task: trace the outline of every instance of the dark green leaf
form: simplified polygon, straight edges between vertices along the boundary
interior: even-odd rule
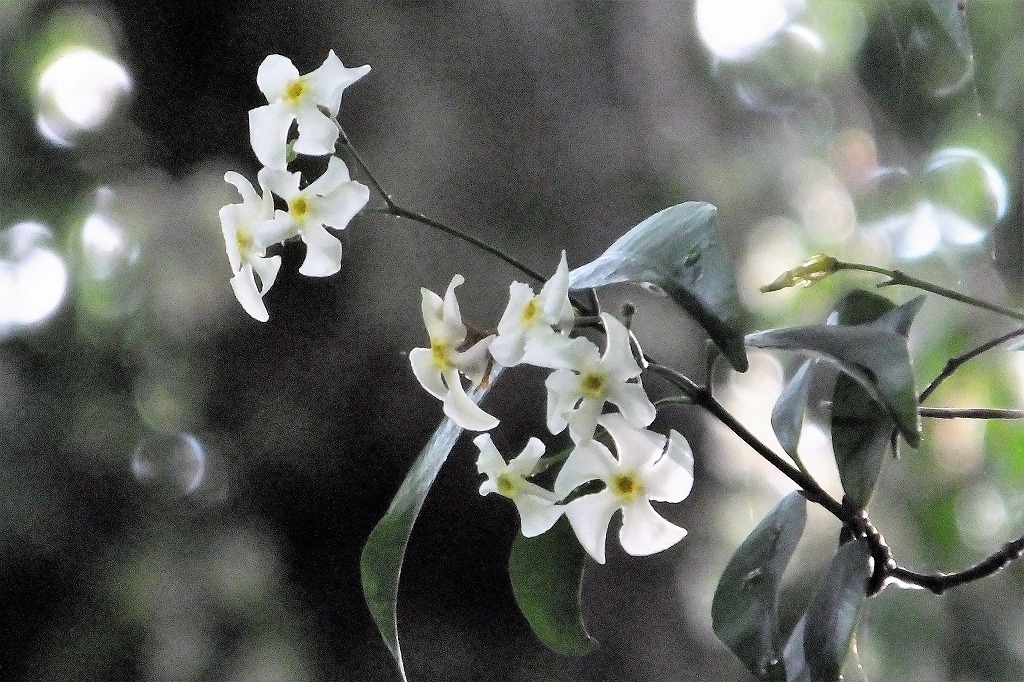
[[[839,325],[875,324],[906,337],[914,319],[925,301],[925,296],[919,296],[898,307],[887,298],[874,293],[861,290],[852,290],[835,307],[836,320]]]
[[[589,634],[583,623],[580,607],[583,571],[586,553],[577,540],[567,520],[563,516],[552,529],[536,537],[526,538],[520,534],[514,541],[509,561],[509,573],[517,605],[540,640],[549,648],[558,654],[577,656],[585,655],[596,649],[597,643]]]
[[[864,509],[869,501],[888,450],[895,425],[892,419],[885,411],[878,409],[877,404],[861,386],[844,373],[837,377],[833,391],[831,417],[831,430],[833,449],[841,481],[847,500],[858,509]]]
[[[877,404],[868,392],[848,376],[839,375],[832,394],[831,429],[833,448],[841,481],[848,501],[861,510],[868,504],[890,444],[891,435],[895,426],[893,419],[886,411],[877,409]],[[924,297],[920,296],[898,307],[887,299],[876,294],[857,290],[850,293],[837,305],[836,314],[839,324],[866,324],[889,330],[906,338],[914,318],[924,302]]]
[[[784,648],[783,660],[785,666],[786,682],[809,682],[810,674],[804,650],[804,639],[806,624],[806,615],[803,615],[794,628]]]
[[[804,653],[812,682],[834,682],[839,680],[842,667],[848,652],[866,595],[867,581],[870,575],[869,553],[865,544],[858,539],[844,544],[838,551],[812,598],[805,615],[806,620],[803,641]]]
[[[783,328],[754,333],[747,336],[748,346],[796,351],[823,359],[837,366],[866,389],[868,393],[886,409],[909,444],[915,448],[920,439],[916,392],[905,337],[880,325],[861,325],[851,326],[822,325]]]
[[[783,499],[776,507],[751,533],[740,546],[725,568],[714,595],[712,607],[712,623],[714,631],[736,656],[761,680],[784,680],[778,622],[778,590],[782,575],[802,534],[806,519],[806,501],[799,492],[793,492]]]
[[[855,289],[846,294],[837,304],[834,310],[837,325],[854,325],[873,322],[895,308],[895,304],[887,298],[878,294],[859,289]]]
[[[796,373],[781,393],[774,406],[771,415],[771,424],[776,435],[785,452],[791,456],[794,460],[799,461],[798,448],[811,382],[811,372],[816,360],[807,360],[799,368]]]
[[[956,44],[962,55],[968,62],[973,61],[973,50],[970,37],[964,18],[956,0],[928,0],[929,7],[943,28]]]
[[[445,418],[416,459],[384,516],[373,529],[362,551],[360,565],[364,597],[373,619],[398,668],[402,681],[407,679],[398,635],[397,612],[398,587],[406,549],[413,526],[428,492],[439,471],[463,430],[449,419]],[[478,404],[488,390],[479,388],[470,392],[470,397]],[[494,384],[501,370],[495,370],[491,376],[490,386]]]
[[[740,323],[740,305],[732,266],[715,224],[716,208],[705,202],[687,202],[666,209],[646,219],[615,242],[597,259],[572,271],[569,285],[574,289],[598,287],[614,283],[631,282],[661,289],[689,313],[705,330],[736,370],[745,371],[748,366]]]

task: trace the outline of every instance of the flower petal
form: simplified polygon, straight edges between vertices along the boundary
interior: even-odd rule
[[[283,103],[274,103],[253,109],[249,112],[250,140],[252,148],[258,160],[266,167],[277,169],[285,169],[287,164],[286,151],[288,132],[294,116]]]
[[[645,486],[647,497],[653,500],[671,502],[678,502],[686,498],[692,490],[694,480],[692,451],[685,438],[673,430],[670,434],[666,455],[661,457],[647,472],[645,478]]]
[[[579,541],[586,551],[599,563],[605,563],[605,553],[607,530],[612,516],[619,507],[615,497],[606,491],[581,497],[566,505],[565,513]]]
[[[537,463],[545,452],[545,447],[542,441],[535,437],[531,437],[521,453],[508,463],[508,470],[523,478],[528,478],[533,474]]]
[[[581,485],[593,480],[605,480],[617,466],[611,453],[606,446],[596,441],[591,440],[577,445],[563,464],[554,484],[554,492],[561,497],[567,495]]]
[[[620,542],[627,553],[636,556],[650,555],[664,550],[682,540],[687,534],[686,530],[667,521],[655,511],[645,498],[623,507],[623,523],[619,534]]]
[[[270,104],[282,99],[289,84],[299,78],[300,74],[289,58],[279,55],[273,54],[266,57],[258,68],[256,80],[258,87],[265,96]]]
[[[306,81],[317,104],[324,106],[330,110],[332,115],[337,115],[342,95],[344,89],[370,72],[371,67],[367,65],[351,68],[345,67],[332,49],[321,66],[306,76]]]
[[[296,113],[298,124],[298,136],[293,146],[293,150],[298,154],[314,156],[320,156],[333,153],[339,133],[337,124],[313,105],[301,107]]]
[[[244,310],[256,320],[264,322],[268,321],[269,315],[255,282],[252,269],[249,265],[243,265],[242,269],[231,278],[230,283],[236,298],[242,306]]]
[[[301,238],[307,247],[306,256],[299,270],[301,274],[314,277],[323,277],[332,275],[340,271],[342,256],[342,245],[340,241],[329,233],[323,226],[310,225],[301,231]]]
[[[593,438],[597,423],[604,406],[604,400],[583,399],[575,410],[570,413],[566,418],[569,428],[570,437],[576,444]]]
[[[447,395],[448,389],[443,380],[441,373],[433,362],[433,354],[431,350],[426,348],[415,348],[409,351],[409,359],[415,376],[425,390],[435,397],[442,399]]]
[[[318,217],[324,224],[336,229],[344,229],[356,214],[367,204],[370,194],[368,187],[356,181],[347,181],[321,200],[317,206]]]
[[[524,537],[532,537],[542,534],[551,528],[565,511],[565,507],[557,505],[550,501],[536,496],[524,493],[516,496],[513,500],[521,517],[521,531]]]
[[[553,276],[544,285],[541,291],[540,296],[543,302],[543,312],[545,320],[562,330],[567,330],[573,327],[575,320],[575,314],[568,296],[568,269],[565,250],[562,250],[560,262]]]
[[[618,407],[626,421],[631,425],[638,428],[650,425],[656,417],[656,409],[640,383],[617,383],[613,385],[606,399]]]
[[[259,291],[261,296],[267,292],[273,284],[278,273],[281,263],[281,256],[274,256],[267,258],[256,258],[251,261],[252,268],[260,278],[260,284]]]
[[[479,455],[477,459],[477,467],[478,473],[486,475],[490,479],[494,479],[501,475],[506,469],[506,462],[493,443],[489,433],[485,433],[479,435],[473,439],[473,442],[479,450]]]
[[[448,386],[448,393],[443,397],[444,413],[457,424],[466,429],[474,431],[487,431],[495,427],[500,423],[498,419],[487,413],[469,398],[462,385],[457,370],[453,369],[446,373],[444,377]]]
[[[332,156],[328,163],[328,167],[321,176],[308,185],[307,191],[319,196],[326,196],[346,182],[351,180],[347,166],[343,160],[336,156]]]
[[[602,313],[601,317],[606,333],[606,348],[601,360],[601,364],[609,378],[617,382],[622,382],[640,375],[641,369],[634,359],[629,339],[629,333],[625,326],[609,313]]]

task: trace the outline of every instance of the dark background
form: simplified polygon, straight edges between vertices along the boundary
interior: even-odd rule
[[[371,63],[372,73],[345,91],[339,119],[399,203],[483,237],[543,272],[553,272],[561,248],[578,267],[643,218],[682,200],[711,201],[735,262],[749,329],[822,321],[837,293],[878,281],[854,276],[807,290],[760,295],[756,288],[815,252],[897,268],[1009,305],[1020,304],[1019,155],[1023,8],[1016,2],[969,3],[963,35],[943,24],[943,2],[810,2],[763,45],[738,58],[717,58],[701,37],[694,4],[644,0],[613,2],[10,2],[0,3],[0,255],[6,268],[23,256],[9,227],[30,219],[50,229],[36,247],[60,255],[70,276],[61,305],[42,321],[0,325],[0,676],[35,680],[392,680],[396,674],[364,607],[358,580],[358,552],[442,413],[409,372],[406,353],[423,342],[419,287],[441,292],[456,271],[467,276],[459,295],[466,319],[494,326],[516,272],[480,251],[423,226],[366,212],[346,229],[343,271],[323,281],[297,275],[302,247],[287,247],[280,278],[266,299],[271,322],[254,323],[233,300],[216,210],[238,197],[221,179],[229,168],[254,179],[258,164],[248,148],[247,111],[263,103],[254,75],[266,54],[282,53],[307,73],[333,48],[348,67]],[[710,631],[710,594],[732,550],[789,487],[743,446],[690,410],[674,410],[655,423],[689,435],[698,461],[694,494],[663,513],[691,531],[681,544],[651,558],[628,557],[611,537],[608,565],[587,567],[583,610],[601,649],[585,659],[560,659],[536,642],[512,601],[505,562],[519,519],[504,500],[479,497],[472,444],[460,441],[432,491],[413,535],[402,584],[400,622],[407,667],[413,680],[732,680],[746,674]],[[926,424],[925,446],[888,465],[872,513],[903,561],[921,570],[955,570],[1021,533],[1024,441],[1013,424]],[[939,599],[891,587],[868,606],[847,679],[1014,680],[1024,676],[1021,572],[1016,569]],[[36,115],[52,115],[37,84],[48,63],[71,45],[88,46],[122,63],[133,84],[104,123],[55,145],[37,132]],[[934,299],[915,330],[913,348],[922,386],[953,355],[1013,327],[1009,322]],[[627,297],[638,305],[636,332],[655,356],[699,377],[704,349],[699,329],[661,297],[617,287],[603,296],[610,310]],[[542,374],[523,370],[506,375],[486,403],[503,421],[494,438],[506,453],[536,434],[561,447],[544,429]],[[964,372],[933,405],[1019,406],[1022,365],[1003,351]],[[783,368],[763,353],[746,377],[718,376],[724,401],[763,435]],[[785,626],[792,625],[836,542],[836,525],[814,515],[781,609]],[[836,490],[827,437],[817,430],[808,443],[808,465]],[[98,211],[121,240],[98,250],[83,225]],[[938,150],[970,150],[951,167],[932,167]],[[0,281],[0,312],[26,293]],[[734,17],[738,34],[755,11],[739,7]],[[957,241],[963,222],[984,238]],[[1009,209],[999,208],[999,183],[1009,194]],[[900,303],[914,292],[885,291]]]

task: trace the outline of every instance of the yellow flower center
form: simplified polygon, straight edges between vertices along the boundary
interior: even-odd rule
[[[538,297],[534,297],[524,306],[521,312],[521,321],[524,326],[531,325],[535,317],[537,317],[541,310],[538,300]]]
[[[301,78],[293,81],[286,87],[283,98],[286,101],[292,104],[297,103],[302,97],[307,87]]]
[[[247,230],[238,229],[235,236],[237,246],[242,255],[247,253],[253,248],[253,238]]]
[[[431,344],[432,357],[434,365],[441,370],[447,370],[453,368],[454,364],[450,356],[450,349],[448,345],[442,342],[432,341]]]
[[[299,194],[289,202],[289,212],[296,221],[300,222],[304,220],[309,212],[310,209],[309,202],[303,194]]]
[[[500,494],[506,497],[514,497],[519,491],[519,486],[516,480],[505,472],[497,477],[497,489]]]
[[[601,399],[605,398],[607,390],[607,385],[606,378],[603,374],[595,372],[589,372],[584,374],[581,378],[580,384],[582,392],[585,396],[594,399]]]
[[[624,501],[630,501],[640,496],[643,492],[643,486],[634,473],[631,472],[627,473],[618,473],[613,476],[609,484],[610,490],[620,499]]]

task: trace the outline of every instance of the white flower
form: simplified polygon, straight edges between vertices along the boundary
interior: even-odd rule
[[[495,427],[500,421],[484,411],[470,399],[462,385],[460,374],[464,374],[475,384],[481,384],[488,371],[488,347],[494,339],[493,335],[480,340],[463,350],[459,350],[466,343],[467,329],[463,323],[454,289],[465,281],[463,276],[457,274],[452,279],[443,300],[435,293],[422,287],[422,313],[430,341],[430,348],[415,348],[408,354],[415,376],[427,391],[443,401],[445,414],[461,427],[476,431],[485,431]]]
[[[545,383],[548,390],[547,425],[551,433],[560,433],[568,425],[573,442],[579,443],[590,439],[606,402],[611,402],[619,408],[628,423],[637,428],[649,425],[656,416],[656,410],[639,381],[629,381],[641,375],[641,369],[632,356],[627,329],[609,313],[602,313],[601,317],[606,333],[606,350],[601,357],[596,345],[584,338],[573,339],[563,352],[564,369],[558,369],[549,376]]]
[[[288,211],[277,210],[275,220],[278,230],[300,236],[307,248],[306,256],[299,270],[300,274],[319,277],[332,275],[341,269],[342,243],[325,229],[324,225],[343,230],[353,217],[365,206],[369,199],[369,190],[365,185],[350,179],[346,164],[339,157],[332,157],[324,174],[300,191],[301,174],[278,170],[267,170],[265,177],[267,186],[288,203]]]
[[[511,366],[524,362],[538,366],[552,367],[551,358],[559,356],[568,341],[566,336],[573,326],[575,316],[568,294],[568,268],[564,250],[559,265],[554,275],[545,284],[539,294],[535,295],[531,287],[525,283],[513,282],[510,287],[509,302],[498,324],[498,337],[490,347],[491,355],[502,365]]]
[[[566,461],[555,482],[555,493],[564,496],[588,481],[599,480],[607,486],[599,492],[582,496],[566,505],[566,515],[581,544],[597,562],[604,563],[607,531],[611,518],[617,510],[622,510],[622,525],[618,537],[626,552],[634,556],[649,555],[666,549],[684,538],[687,531],[669,522],[655,511],[650,501],[679,502],[689,494],[693,481],[693,457],[689,444],[677,431],[671,431],[668,439],[646,429],[634,429],[617,413],[601,417],[600,424],[611,434],[619,457],[613,457],[608,448],[593,439],[577,445]]]
[[[562,514],[565,508],[556,504],[559,499],[555,494],[526,479],[533,474],[537,464],[545,449],[543,443],[532,436],[523,451],[507,463],[492,442],[490,434],[481,434],[472,441],[481,450],[477,462],[478,472],[487,476],[480,488],[480,494],[497,493],[512,500],[520,514],[522,534],[526,537],[533,537],[549,530]]]
[[[229,262],[234,275],[230,281],[235,296],[246,311],[254,318],[260,321],[267,321],[269,317],[262,297],[274,282],[281,263],[281,256],[265,257],[266,248],[275,243],[282,241],[289,235],[271,220],[273,216],[273,199],[264,184],[265,174],[261,172],[259,178],[263,195],[259,195],[248,180],[238,173],[230,171],[225,174],[225,180],[237,188],[243,199],[242,204],[230,204],[221,208],[219,214]],[[257,274],[260,279],[259,287],[254,279]]]
[[[284,169],[286,165],[286,148],[288,134],[292,121],[298,121],[298,137],[293,148],[296,153],[311,155],[323,155],[333,152],[339,132],[335,118],[338,112],[343,90],[370,71],[369,65],[353,68],[346,68],[332,50],[321,66],[312,72],[301,76],[290,60],[280,55],[269,55],[259,66],[256,83],[270,104],[249,111],[251,145],[258,159],[267,167]],[[329,116],[320,110],[320,106],[330,112]]]

